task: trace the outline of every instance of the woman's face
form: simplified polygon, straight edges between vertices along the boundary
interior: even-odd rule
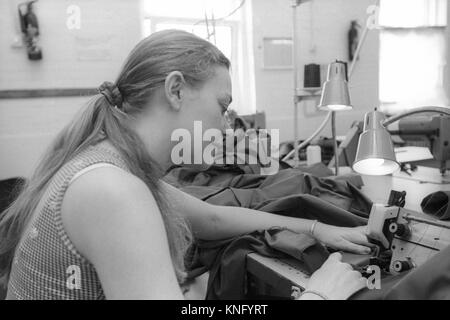
[[[228,69],[224,67],[215,67],[215,72],[201,87],[191,89],[187,95],[179,116],[181,116],[186,126],[182,126],[192,132],[194,125],[194,121],[200,121],[201,123],[203,132],[208,129],[212,128],[222,130],[228,126],[224,115],[232,100],[232,88],[230,75]]]
[[[213,75],[202,84],[196,87],[180,84],[184,83],[180,79],[181,73],[177,74],[173,73],[166,80],[166,86],[161,88],[149,103],[159,104],[164,107],[157,108],[151,107],[146,108],[146,114],[136,118],[135,128],[143,140],[153,158],[163,166],[175,161],[171,158],[175,147],[184,144],[184,138],[181,142],[177,139],[179,132],[183,138],[187,130],[190,135],[188,144],[191,150],[191,154],[194,155],[194,147],[202,145],[202,150],[213,141],[203,140],[207,129],[217,129],[221,131],[228,127],[224,114],[232,100],[232,90],[230,74],[226,67],[215,67]]]

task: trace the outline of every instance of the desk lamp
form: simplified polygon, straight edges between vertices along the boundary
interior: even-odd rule
[[[385,127],[403,118],[420,113],[437,113],[450,115],[450,109],[442,107],[421,107],[404,112],[386,119],[385,115],[377,110],[365,114],[363,133],[359,137],[358,147],[353,168],[357,173],[368,175],[386,175],[391,174],[399,169],[399,165],[396,159],[393,144],[389,133]]]
[[[353,108],[351,105],[347,79],[346,64],[343,62],[337,60],[329,65],[328,70],[327,81],[324,83],[320,101],[318,108],[321,110],[336,111],[350,110]]]
[[[347,70],[346,65],[344,62],[337,60],[329,65],[328,70],[327,81],[324,83],[319,104],[318,109],[331,111],[331,122],[333,142],[335,169],[335,175],[339,175],[339,161],[336,128],[336,117],[335,112],[349,110],[353,109],[350,100],[350,96],[348,86]]]

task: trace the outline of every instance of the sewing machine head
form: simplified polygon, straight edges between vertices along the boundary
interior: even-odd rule
[[[423,214],[411,211],[403,208],[405,192],[401,193],[393,191],[388,205],[374,204],[372,207],[367,228],[368,238],[377,246],[371,263],[376,264],[392,274],[397,274],[411,269],[421,265],[431,258],[431,256],[443,249],[450,244],[450,222],[444,222],[426,218],[425,219]]]
[[[411,141],[415,142],[419,141],[423,141],[429,144],[430,150],[435,160],[439,162],[440,170],[443,176],[446,173],[450,159],[450,116],[444,116],[440,115],[438,116],[418,116],[401,119],[398,123],[398,130],[388,130],[393,135],[397,135],[406,142]]]

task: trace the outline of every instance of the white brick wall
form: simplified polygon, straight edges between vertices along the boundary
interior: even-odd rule
[[[94,1],[86,0],[68,1],[54,0],[38,1],[35,5],[35,11],[39,21],[41,34],[39,44],[43,50],[43,61],[29,61],[24,48],[11,48],[14,37],[18,35],[17,1],[0,1],[0,12],[2,12],[0,40],[0,89],[7,89],[79,87],[87,87],[98,86],[99,80],[114,79],[117,71],[127,54],[140,38],[139,0],[98,0]],[[77,4],[81,11],[81,30],[69,30],[66,26],[66,22],[69,16],[66,11],[69,5]],[[88,54],[95,54],[105,52],[105,59],[86,61],[79,60]],[[60,75],[67,74],[66,78]]]
[[[140,0],[75,0],[71,1],[61,0],[48,0],[36,2],[35,11],[38,17],[41,31],[40,44],[43,50],[43,61],[29,61],[24,48],[12,48],[13,39],[18,33],[17,3],[21,0],[0,1],[0,90],[16,89],[63,88],[97,87],[105,80],[114,81],[123,61],[134,45],[141,39]],[[0,179],[19,175],[28,176],[45,148],[56,134],[84,104],[86,98],[72,98],[49,98],[0,100]],[[81,30],[68,30],[66,26],[67,6],[77,4],[81,10]],[[81,61],[80,57],[101,52],[106,52],[107,59]]]
[[[38,99],[24,99],[0,100],[0,179],[3,179],[16,176],[29,176],[43,152],[47,147],[50,142],[55,136],[83,105],[85,98],[40,98]]]

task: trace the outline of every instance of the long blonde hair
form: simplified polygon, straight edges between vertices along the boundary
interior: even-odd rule
[[[53,177],[61,167],[77,154],[106,137],[124,158],[131,173],[143,180],[152,192],[159,206],[165,225],[168,236],[172,260],[179,282],[184,278],[184,255],[191,239],[191,233],[186,221],[175,213],[169,210],[157,184],[157,180],[162,174],[146,150],[141,140],[128,124],[127,116],[137,116],[143,111],[154,91],[163,85],[168,74],[173,71],[180,71],[189,85],[200,85],[214,74],[213,66],[224,66],[229,69],[231,63],[214,45],[192,34],[183,31],[169,30],[153,34],[139,42],[129,55],[115,83],[123,99],[120,110],[111,107],[107,97],[101,94],[96,95],[89,101],[85,110],[61,131],[39,163],[33,175],[23,187],[17,198],[10,207],[0,215],[0,278],[7,283],[15,250],[29,220]]]

